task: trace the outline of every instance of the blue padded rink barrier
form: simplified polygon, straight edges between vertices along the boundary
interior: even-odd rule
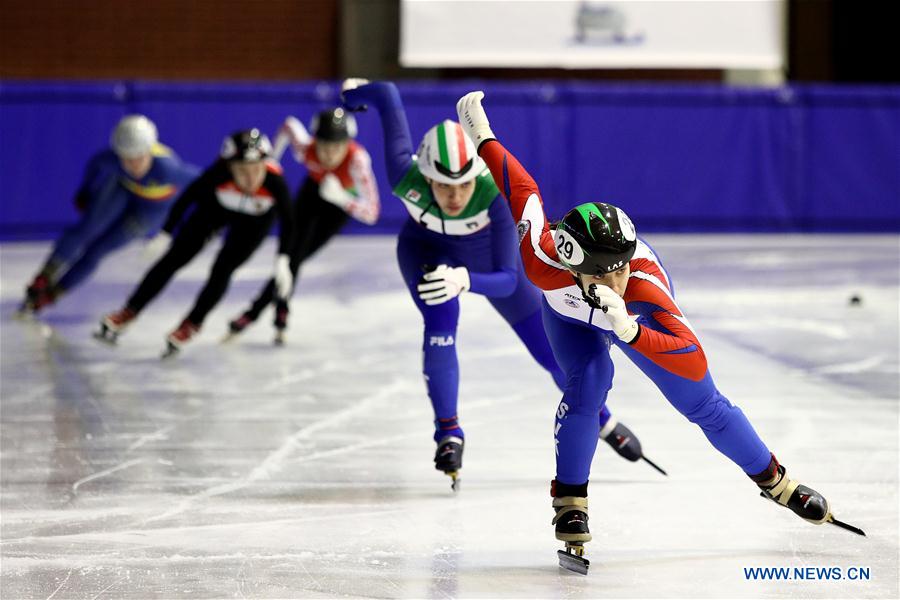
[[[838,516],[867,530],[866,539],[830,526],[814,526],[759,498],[754,485],[666,403],[656,389],[616,351],[617,375],[609,406],[641,437],[646,453],[669,471],[670,478],[620,459],[603,443],[595,456],[591,491],[592,571],[586,578],[558,568],[547,484],[553,473],[553,417],[559,394],[483,298],[464,296],[459,342],[462,377],[460,413],[468,435],[461,493],[452,495],[446,477],[432,469],[431,412],[420,373],[420,320],[399,279],[391,237],[342,236],[303,268],[286,348],[272,348],[269,314],[232,345],[218,344],[227,324],[270,273],[274,249],[271,241],[239,272],[224,302],[212,314],[199,338],[174,361],[159,361],[164,334],[179,322],[207,273],[214,247],[197,258],[111,349],[90,339],[100,315],[120,305],[145,267],[137,244],[104,262],[94,279],[32,323],[10,319],[24,286],[49,249],[46,243],[8,243],[0,246],[0,324],[2,328],[2,598],[482,598],[487,597],[894,598],[898,597],[898,235],[882,235],[649,235],[675,279],[681,306],[699,332],[719,387],[740,405],[792,474],[826,494]],[[866,579],[748,580],[744,569],[757,567],[868,569]]]

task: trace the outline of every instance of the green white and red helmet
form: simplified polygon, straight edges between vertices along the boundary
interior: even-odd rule
[[[422,140],[417,151],[417,162],[420,172],[425,176],[437,182],[447,184],[461,184],[476,178],[485,168],[483,160],[478,156],[474,145],[457,122],[446,120],[428,130]]]

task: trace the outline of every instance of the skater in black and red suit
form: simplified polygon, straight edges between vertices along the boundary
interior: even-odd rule
[[[377,221],[380,210],[380,202],[369,155],[365,148],[354,140],[357,130],[355,118],[340,107],[319,112],[313,120],[310,134],[299,120],[289,116],[280,129],[275,141],[275,154],[278,158],[289,144],[296,161],[305,166],[308,172],[295,197],[293,208],[295,228],[294,242],[290,251],[290,270],[295,280],[300,266],[344,227],[350,217],[371,226]],[[228,339],[240,333],[257,319],[268,305],[275,303],[275,344],[282,344],[289,314],[289,298],[277,298],[275,280],[269,280],[247,310],[239,317],[231,321]]]
[[[164,256],[151,268],[123,308],[102,318],[97,338],[112,342],[163,289],[177,272],[197,255],[216,232],[227,228],[226,238],[212,268],[209,278],[188,315],[167,337],[166,356],[176,352],[198,333],[207,315],[225,294],[234,271],[252,255],[268,234],[277,216],[281,222],[279,245],[274,277],[277,293],[283,297],[289,293],[292,283],[288,253],[292,239],[292,221],[288,188],[277,163],[271,159],[272,147],[268,138],[256,128],[237,132],[225,138],[219,159],[191,183],[174,205],[161,232],[151,241],[152,245],[168,248]],[[194,209],[180,226],[174,237],[173,233],[190,206]]]

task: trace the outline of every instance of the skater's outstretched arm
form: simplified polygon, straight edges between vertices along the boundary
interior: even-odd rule
[[[392,82],[374,82],[370,83],[365,80],[346,80],[342,97],[345,105],[353,111],[368,105],[374,106],[378,112],[381,120],[384,139],[385,158],[389,181],[392,188],[400,182],[412,165],[413,146],[408,124],[399,92]]]
[[[553,237],[544,211],[539,189],[536,182],[518,161],[496,138],[490,130],[479,101],[477,107],[483,118],[482,131],[473,128],[473,118],[464,102],[472,93],[461,99],[457,107],[460,123],[476,145],[479,154],[488,166],[497,186],[508,201],[512,216],[517,225],[520,250],[526,273],[533,284],[544,290],[552,290],[573,285],[572,277],[558,259]]]

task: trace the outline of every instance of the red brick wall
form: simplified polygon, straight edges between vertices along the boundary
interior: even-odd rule
[[[212,79],[298,79],[335,77],[337,68],[338,0],[0,0],[0,78],[73,78]]]

